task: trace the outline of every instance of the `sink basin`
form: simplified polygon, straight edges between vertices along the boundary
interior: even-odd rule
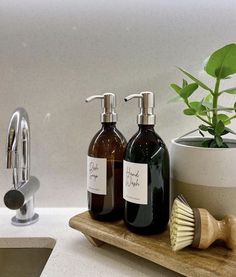
[[[55,244],[55,240],[51,238],[0,238],[0,276],[3,277],[39,277],[43,269],[46,264]]]

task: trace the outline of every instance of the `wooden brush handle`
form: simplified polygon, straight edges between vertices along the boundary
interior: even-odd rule
[[[201,229],[200,240],[198,248],[204,249],[208,247],[215,241],[219,239],[225,241],[226,244],[228,248],[232,249],[236,249],[236,217],[232,215],[227,215],[229,216],[224,217],[224,219],[220,221],[216,220],[207,210],[203,209],[198,209],[200,214],[201,222]]]

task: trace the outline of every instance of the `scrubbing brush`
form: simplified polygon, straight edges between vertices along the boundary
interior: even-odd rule
[[[173,251],[177,251],[191,245],[196,248],[205,249],[209,247],[213,242],[217,240],[221,240],[225,241],[227,247],[231,249],[236,249],[236,217],[232,215],[228,215],[221,221],[216,220],[209,212],[205,209],[200,208],[192,209],[184,198],[183,196],[178,196],[174,201],[172,209],[170,224],[170,232],[171,246]]]

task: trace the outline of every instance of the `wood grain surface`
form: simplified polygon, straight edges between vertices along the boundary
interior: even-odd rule
[[[101,222],[93,220],[87,211],[71,218],[69,224],[71,227],[83,233],[93,245],[98,246],[102,245],[102,243],[107,243],[127,251],[186,276],[202,277],[207,276],[211,277],[216,276],[227,277],[236,276],[236,252],[225,248],[219,243],[212,246],[205,250],[186,248],[178,252],[174,252],[171,250],[169,237],[169,230],[159,235],[143,236],[135,234],[127,230],[122,220],[113,222]]]

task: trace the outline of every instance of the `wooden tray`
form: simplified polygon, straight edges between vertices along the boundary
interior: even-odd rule
[[[210,247],[206,250],[200,250],[191,248],[187,248],[175,253],[170,249],[169,232],[167,231],[160,235],[142,236],[132,233],[125,228],[123,221],[116,221],[111,223],[107,222],[101,222],[93,220],[87,211],[71,218],[69,224],[73,228],[81,231],[90,242],[95,246],[99,246],[105,243],[118,247],[162,266],[186,276],[211,276],[221,276],[223,277],[236,276],[236,252],[226,249],[219,245]]]

